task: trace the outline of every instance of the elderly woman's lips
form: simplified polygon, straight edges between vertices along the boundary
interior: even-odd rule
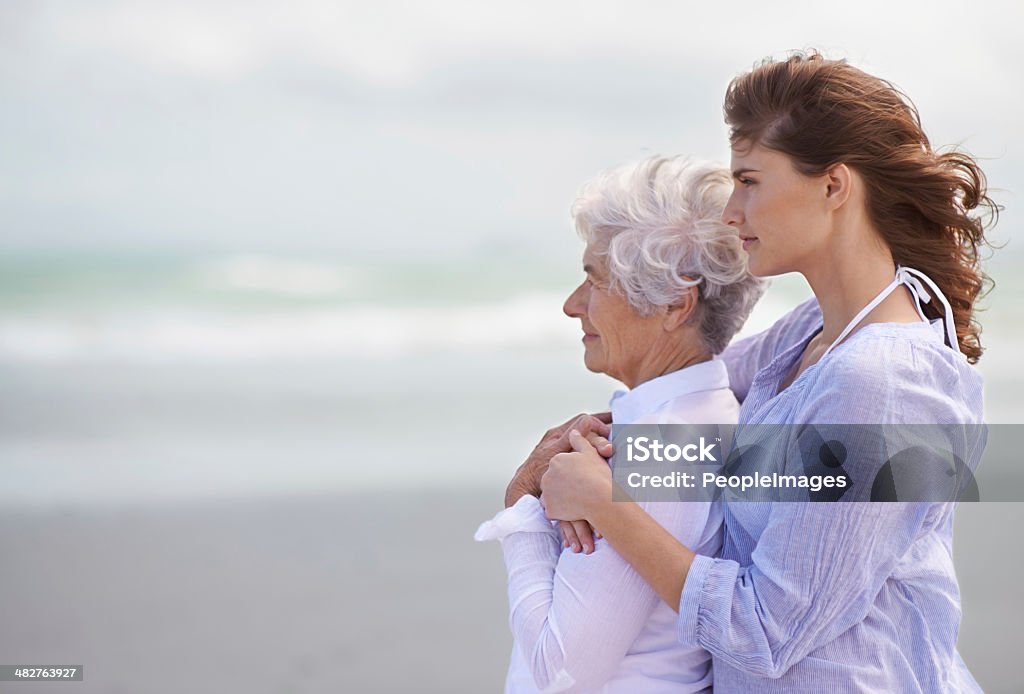
[[[585,333],[582,339],[585,342],[589,340],[594,340],[598,338],[597,334],[593,334]]]

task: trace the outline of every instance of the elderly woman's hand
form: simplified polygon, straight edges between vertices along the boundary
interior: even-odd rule
[[[612,500],[612,475],[608,463],[598,450],[578,431],[569,431],[569,440],[574,452],[559,454],[553,457],[541,481],[542,493],[541,501],[549,518],[563,520],[592,519],[595,506]]]
[[[519,467],[507,488],[505,498],[505,508],[514,505],[519,498],[527,494],[540,497],[540,480],[552,458],[557,454],[569,452],[573,450],[569,440],[569,432],[575,430],[584,436],[591,437],[592,442],[611,456],[611,445],[607,440],[610,430],[611,415],[608,411],[594,415],[582,414],[576,416],[564,423],[547,431],[523,464]]]

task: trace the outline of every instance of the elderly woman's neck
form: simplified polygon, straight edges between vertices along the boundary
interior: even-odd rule
[[[628,388],[632,389],[643,383],[696,364],[711,360],[712,356],[705,348],[695,346],[689,340],[687,344],[654,344],[634,373],[621,379]]]

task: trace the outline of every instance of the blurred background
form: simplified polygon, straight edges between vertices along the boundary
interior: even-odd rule
[[[983,313],[988,421],[1023,422],[1024,252],[1016,239],[1023,165],[1020,4],[932,2],[828,4],[547,3],[255,1],[170,2],[5,0],[0,9],[0,664],[83,664],[86,680],[77,684],[0,684],[0,692],[429,692],[500,692],[509,653],[504,576],[498,546],[473,544],[472,531],[500,507],[505,483],[544,430],[580,411],[603,409],[615,383],[583,369],[578,323],[561,315],[561,302],[580,279],[580,247],[567,213],[578,186],[602,169],[658,152],[729,161],[720,101],[729,80],[764,57],[812,46],[883,76],[913,96],[934,145],[960,145],[980,157],[1004,214],[992,238],[1004,245],[986,265],[996,284]],[[960,651],[987,692],[1021,691],[1010,648],[1024,636],[1017,552],[1024,505],[991,503],[960,508],[955,549],[965,608]],[[800,279],[777,279],[744,332],[764,328],[810,292]]]

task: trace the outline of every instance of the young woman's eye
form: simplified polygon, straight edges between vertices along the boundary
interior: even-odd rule
[[[749,186],[754,185],[755,182],[748,178],[742,177],[738,179],[741,184],[745,186]]]

